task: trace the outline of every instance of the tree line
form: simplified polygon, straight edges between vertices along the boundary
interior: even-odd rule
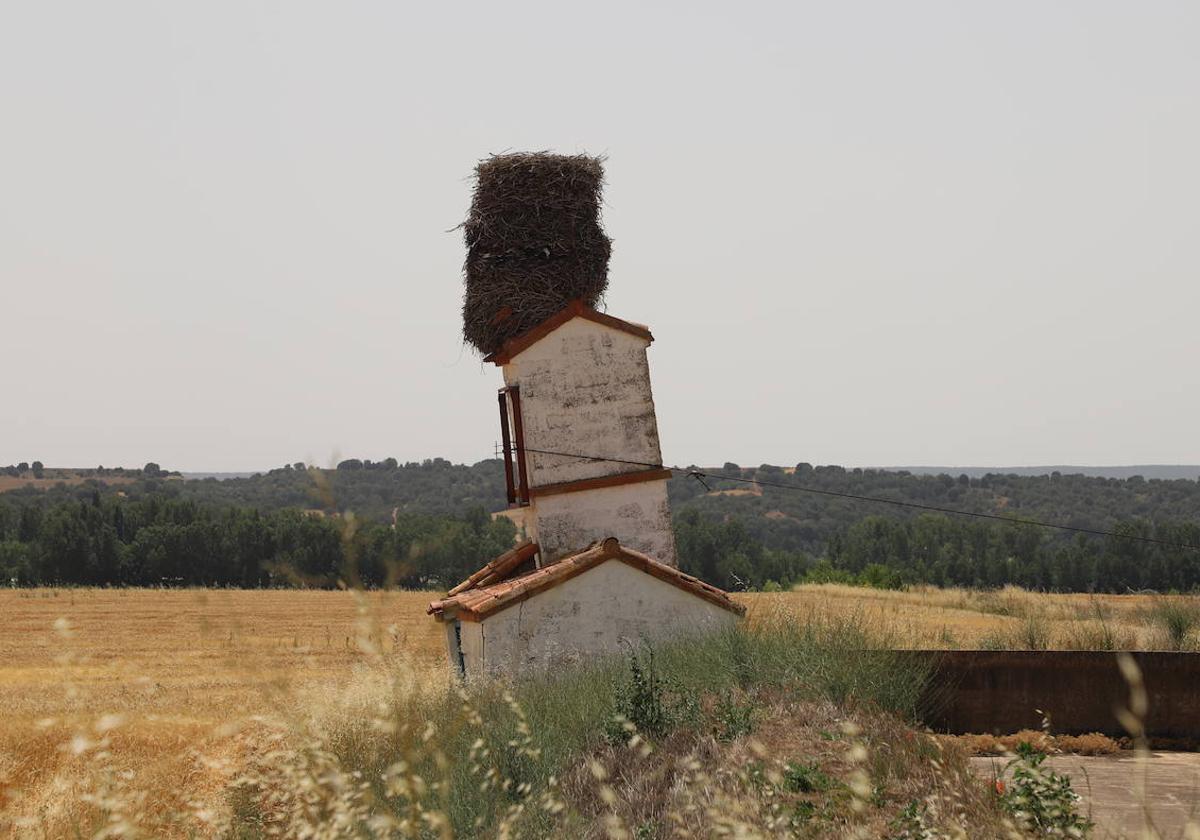
[[[990,475],[974,478],[963,475],[915,475],[905,472],[812,465],[741,467],[730,462],[719,468],[705,468],[704,484],[680,471],[668,484],[674,511],[694,509],[714,519],[737,518],[767,547],[822,555],[830,537],[872,514],[911,519],[915,513],[870,502],[803,492],[817,490],[919,503],[967,511],[1042,520],[1105,531],[1118,522],[1134,520],[1200,521],[1200,482],[1192,480],[1112,479],[1054,473],[1044,476]],[[346,459],[335,469],[320,469],[302,463],[290,464],[245,478],[189,480],[163,479],[168,473],[152,463],[140,470],[81,470],[82,489],[107,494],[123,491],[131,500],[154,496],[269,510],[292,508],[320,510],[328,514],[351,511],[361,519],[385,522],[398,512],[459,516],[475,506],[497,511],[506,505],[502,462],[495,458],[464,466],[439,458],[403,463],[389,457],[378,461]],[[59,499],[73,499],[81,486],[64,483],[40,492]],[[744,483],[758,479],[783,488]],[[737,495],[725,494],[727,490],[753,491]],[[120,483],[105,480],[120,475]]]
[[[1114,524],[1112,537],[1077,535],[1064,539],[1040,527],[995,521],[977,521],[928,512],[905,520],[894,516],[871,515],[833,534],[822,554],[769,546],[753,534],[742,519],[718,520],[686,508],[676,518],[676,533],[682,569],[725,589],[770,589],[802,582],[832,582],[888,588],[925,584],[946,587],[991,588],[1014,585],[1033,590],[1075,592],[1200,591],[1200,550],[1146,542],[1126,537],[1150,538],[1169,544],[1200,547],[1200,523],[1135,520]]]
[[[388,524],[286,509],[269,511],[156,497],[134,500],[92,491],[72,500],[48,499],[44,496],[0,494],[0,580],[10,585],[277,587],[396,586],[410,588],[447,588],[512,546],[516,531],[507,519],[494,520],[480,507],[456,518],[404,513]]]
[[[989,475],[973,478],[799,464],[789,470],[768,466],[746,469],[730,463],[709,472],[703,482],[678,476],[670,484],[681,544],[715,525],[697,526],[698,522],[720,523],[735,547],[704,567],[707,580],[727,587],[748,580],[753,587],[802,581],[831,581],[892,587],[913,584],[988,588],[1011,584],[1038,590],[1123,592],[1144,590],[1191,591],[1200,588],[1200,552],[1120,537],[1087,536],[1063,530],[913,510],[865,500],[804,492],[809,489],[912,503],[1018,519],[1028,519],[1200,547],[1200,482],[1188,480],[1111,479],[1054,473],[1045,476]],[[723,491],[752,489],[734,496]]]
[[[1104,479],[1077,475],[953,477],[801,464],[789,469],[771,466],[706,469],[704,483],[681,472],[669,484],[682,569],[724,589],[758,589],[813,579],[892,586],[915,583],[990,587],[1008,584],[1067,591],[1190,590],[1200,587],[1200,557],[1194,552],[1123,539],[1088,537],[1067,532],[895,508],[869,501],[804,492],[813,489],[1141,535],[1175,543],[1200,544],[1200,482],[1185,480]],[[402,464],[390,458],[379,461],[349,459],[330,471],[297,463],[242,479],[181,481],[152,463],[110,485],[97,473],[78,485],[60,484],[47,490],[18,489],[0,495],[0,576],[6,581],[45,583],[234,585],[239,586],[332,585],[357,573],[367,585],[444,586],[454,583],[511,545],[511,525],[491,522],[484,511],[504,508],[503,467],[498,459],[460,466],[439,458]]]
[[[860,581],[872,585],[895,586],[912,583],[992,589],[1011,584],[1030,589],[1074,592],[1193,591],[1200,588],[1200,550],[1175,546],[1200,546],[1200,523],[1136,519],[1112,523],[1113,536],[1067,535],[1026,524],[971,520],[927,512],[910,519],[873,515],[853,524],[830,540],[826,557],[829,568],[859,577]],[[1153,543],[1134,538],[1162,541]]]
[[[180,476],[181,473],[162,470],[157,463],[149,462],[140,469],[131,469],[122,467],[106,468],[102,465],[93,469],[71,470],[73,474],[91,478],[138,476],[161,478],[169,476]],[[40,460],[36,460],[31,463],[25,461],[0,468],[0,473],[17,478],[31,478],[40,480],[46,477],[46,468]]]

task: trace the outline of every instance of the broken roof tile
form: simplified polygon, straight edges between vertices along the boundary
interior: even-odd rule
[[[611,538],[595,543],[579,553],[523,575],[489,584],[464,585],[470,584],[471,578],[451,591],[446,598],[432,602],[427,612],[440,619],[457,618],[476,621],[564,582],[607,560],[617,560],[741,616],[745,613],[745,607],[732,600],[724,591],[631,549],[622,547],[616,539]],[[488,566],[499,563],[508,555],[503,555]]]

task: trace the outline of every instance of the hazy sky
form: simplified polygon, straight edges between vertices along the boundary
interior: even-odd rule
[[[44,2],[0,2],[0,464],[41,458],[49,467],[158,463],[185,470],[244,470],[341,457],[477,460],[493,454],[497,371],[460,343],[461,234],[474,162],[493,151],[537,149],[608,154],[605,225],[614,242],[607,311],[652,326],[651,367],[666,461],[673,463],[987,464],[1200,462],[1200,5],[1192,2],[558,3]]]

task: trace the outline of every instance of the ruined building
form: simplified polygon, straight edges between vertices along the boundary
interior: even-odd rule
[[[498,401],[509,507],[501,513],[516,522],[522,542],[429,605],[429,612],[445,626],[450,664],[466,676],[520,671],[620,650],[624,641],[635,643],[718,629],[737,620],[745,611],[724,592],[679,571],[667,492],[670,471],[663,468],[646,352],[653,339],[648,328],[598,312],[585,298],[568,299],[538,322],[514,334],[502,325],[547,303],[544,293],[524,300],[521,271],[552,282],[554,270],[566,270],[566,278],[547,287],[565,296],[575,289],[570,237],[547,237],[546,224],[565,230],[553,214],[579,195],[555,195],[556,184],[572,180],[548,178],[545,172],[599,164],[590,159],[505,155],[501,172],[526,209],[542,200],[531,242],[491,244],[483,280],[471,298],[472,234],[468,229],[468,304],[463,309],[470,337],[504,373]],[[527,165],[535,188],[522,189],[521,170],[510,158]],[[564,251],[565,269],[552,262],[555,247]],[[501,292],[488,299],[486,282],[492,282]],[[476,203],[487,173],[482,163]],[[495,219],[483,219],[482,228],[499,227]],[[598,199],[598,178],[590,195]]]

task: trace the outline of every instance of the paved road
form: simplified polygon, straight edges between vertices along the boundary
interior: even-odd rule
[[[1055,756],[1046,761],[1053,770],[1070,776],[1074,790],[1083,798],[1082,807],[1096,823],[1095,838],[1144,838],[1145,816],[1135,794],[1138,762],[1133,753],[1109,756]],[[1155,833],[1147,836],[1166,840],[1200,840],[1200,753],[1153,752],[1146,764],[1146,810]],[[972,763],[981,774],[990,778],[1004,766],[1005,760],[997,758],[972,758]],[[1190,820],[1194,828],[1187,828]]]

